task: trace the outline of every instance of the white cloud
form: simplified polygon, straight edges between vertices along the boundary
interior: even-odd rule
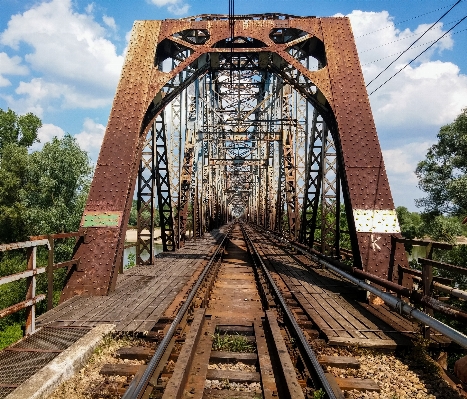
[[[417,187],[418,181],[414,172],[418,162],[424,159],[428,148],[435,139],[435,134],[442,125],[452,122],[462,109],[467,106],[467,75],[461,73],[459,67],[453,63],[440,60],[442,53],[453,48],[454,42],[452,35],[448,34],[419,58],[369,97],[375,122],[382,145],[384,158],[396,205],[403,205],[415,211],[414,199],[424,195]],[[364,77],[367,84],[382,71],[428,28],[432,24],[423,24],[414,29],[398,29],[388,12],[370,12],[354,11],[349,15],[357,47]],[[417,42],[412,49],[405,53],[367,88],[369,94],[403,67],[448,30],[439,22]]]
[[[0,87],[8,86],[12,83],[7,79],[1,75],[26,75],[29,71],[25,65],[21,65],[22,61],[21,57],[17,56],[10,57],[4,52],[0,52]]]
[[[415,142],[408,143],[397,148],[383,150],[383,155],[385,162],[388,177],[396,208],[398,206],[406,206],[410,211],[415,211],[414,199],[423,197],[425,194],[417,187],[418,181],[415,172],[418,162],[425,159],[428,148],[435,143],[428,141]]]
[[[96,161],[102,142],[105,131],[105,126],[96,122],[89,118],[86,118],[83,124],[83,130],[79,133],[74,136],[82,149],[88,152],[92,160]]]
[[[93,13],[95,5],[94,3],[91,3],[87,5],[85,9],[86,13],[91,14]]]
[[[74,137],[82,150],[86,151],[94,162],[96,161],[102,142],[105,131],[105,126],[89,118],[85,118],[81,132],[74,135]],[[50,141],[55,137],[60,139],[64,137],[65,133],[63,129],[53,124],[43,124],[41,128],[38,131],[38,135],[39,143],[34,143],[30,150],[33,151],[41,150],[43,148],[44,144]]]
[[[9,107],[21,114],[31,112],[42,118],[45,112],[54,110],[59,108],[66,109],[80,108],[87,109],[98,108],[108,105],[109,101],[107,96],[99,96],[98,94],[90,92],[81,92],[74,86],[62,83],[55,83],[49,82],[42,78],[34,78],[27,82],[21,81],[15,91],[19,98],[11,96],[3,96]]]
[[[435,59],[441,52],[452,48],[454,43],[451,34],[447,34],[444,38],[435,44],[431,49],[373,94],[370,97],[373,112],[378,129],[402,127],[408,128],[412,127],[437,126],[451,122],[467,104],[465,96],[467,89],[467,76],[462,74],[457,66],[449,62],[443,62]],[[365,80],[368,83],[425,31],[432,24],[422,24],[412,31],[408,29],[398,30],[387,12],[371,12],[353,11],[349,16],[354,34]],[[408,51],[377,79],[369,85],[367,90],[370,93],[416,56],[432,42],[437,39],[446,31],[441,23],[437,23],[415,46],[423,45]]]
[[[50,142],[55,136],[59,139],[64,137],[65,133],[63,129],[53,124],[43,124],[38,131],[38,136],[39,142],[34,143],[31,147],[31,151],[37,151],[42,149],[45,143]]]
[[[425,158],[428,148],[435,143],[427,141],[415,142],[409,143],[397,148],[383,150],[383,154],[386,164],[386,168],[389,176],[403,180],[407,183],[417,184],[418,182],[417,178],[414,172],[418,163]]]
[[[189,10],[190,6],[190,5],[186,3],[182,0],[150,0],[151,3],[159,7],[167,7],[168,11],[174,14],[179,16],[187,14]]]
[[[41,75],[41,84],[50,87],[56,85],[68,90],[68,94],[62,93],[63,106],[90,107],[102,106],[105,98],[104,106],[110,104],[119,78],[124,56],[117,54],[114,44],[105,38],[107,34],[106,29],[95,21],[92,15],[86,14],[80,14],[74,11],[71,0],[51,0],[37,5],[22,14],[12,16],[5,31],[0,36],[0,43],[18,50],[20,44],[25,43],[33,49],[25,56],[25,60],[31,65],[32,69]],[[52,96],[33,97],[30,89],[24,87],[28,84],[23,82],[23,86],[17,94],[26,94],[29,102],[36,100],[34,107],[44,109],[48,101],[55,98],[54,91],[48,91]],[[111,27],[113,19],[105,16],[107,25]],[[38,85],[34,78],[29,82],[30,86]],[[87,6],[88,11],[92,11],[92,7]]]
[[[117,30],[117,26],[113,17],[110,17],[106,15],[104,15],[103,18],[103,22],[110,28],[115,31]]]

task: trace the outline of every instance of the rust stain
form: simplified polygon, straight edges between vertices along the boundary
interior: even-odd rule
[[[170,80],[205,54],[223,53],[231,49],[212,47],[217,43],[230,37],[229,20],[206,16],[202,20],[191,19],[155,21],[135,21],[126,58],[112,107],[86,207],[84,212],[122,212],[117,224],[111,227],[84,227],[79,231],[87,237],[78,247],[75,257],[81,259],[80,270],[72,270],[62,295],[61,302],[75,295],[106,295],[115,288],[119,260],[123,255],[124,240],[142,148],[141,136],[162,109],[153,106],[153,101]],[[344,18],[291,17],[284,19],[264,18],[237,20],[235,24],[235,35],[253,38],[265,44],[261,47],[234,50],[245,53],[266,53],[269,67],[276,54],[317,86],[318,93],[308,98],[328,110],[335,123],[336,145],[342,160],[343,189],[345,198],[350,204],[352,209],[393,210],[394,206],[368,97],[349,20]],[[292,43],[275,43],[270,36],[272,29],[287,28],[302,29],[324,46],[326,66],[318,71],[310,71],[287,52]],[[390,250],[390,234],[378,234],[378,246],[372,245],[375,239],[370,233],[360,232],[356,235],[362,268],[381,277],[388,277]],[[162,72],[155,65],[157,47],[165,38],[191,49],[192,54],[169,73]],[[194,44],[172,36],[186,29],[206,29],[210,37],[204,44]],[[408,264],[401,245],[397,247],[395,259],[403,266]]]

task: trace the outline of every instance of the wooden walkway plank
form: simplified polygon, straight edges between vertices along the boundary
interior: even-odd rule
[[[353,300],[344,298],[338,290],[342,287],[347,289],[342,278],[335,278],[333,274],[321,269],[311,270],[307,269],[295,255],[284,253],[280,246],[269,245],[259,241],[262,251],[267,259],[269,268],[280,276],[301,306],[318,327],[322,331],[327,335],[330,342],[341,345],[345,342],[373,347],[396,347],[394,339],[383,332],[392,328],[383,322],[374,323],[375,319],[370,320],[359,312],[352,304]],[[326,285],[332,285],[331,289],[327,289]]]
[[[75,320],[74,326],[82,325],[83,322],[87,322],[93,320],[102,320],[111,321],[115,319],[111,317],[107,317],[109,310],[120,304],[123,299],[127,297],[128,293],[131,292],[150,280],[146,277],[140,277],[137,279],[131,280],[131,283],[125,285],[125,289],[122,289],[117,292],[115,291],[109,295],[104,297],[106,299],[101,301],[95,307],[83,306],[83,310],[79,313],[70,314],[69,317]]]
[[[166,286],[167,280],[165,279],[158,280],[152,279],[149,283],[143,287],[141,287],[132,294],[127,296],[121,301],[116,302],[114,307],[109,308],[107,311],[95,316],[104,319],[114,319],[118,324],[121,323],[134,313],[134,310],[138,307],[141,302],[143,302],[149,298],[157,297],[163,290]]]
[[[328,330],[330,329],[334,331],[336,335],[350,338],[353,335],[349,332],[347,332],[342,327],[342,320],[334,310],[330,311],[325,307],[323,307],[323,303],[319,300],[310,301],[309,293],[304,289],[303,285],[299,283],[297,279],[287,274],[294,274],[284,268],[284,264],[276,263],[275,268],[283,279],[291,291],[300,292],[302,301],[298,300],[301,305],[304,299],[308,305],[314,309],[319,315],[321,320],[324,320],[327,326],[316,323],[321,330]],[[280,266],[278,270],[276,266]]]

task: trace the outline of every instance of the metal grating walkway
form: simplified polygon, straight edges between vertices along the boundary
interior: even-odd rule
[[[80,338],[90,331],[90,328],[59,328],[45,327],[38,331],[34,334],[7,348],[0,352],[0,398],[4,398],[12,392],[20,385],[55,358],[56,356],[69,347]]]

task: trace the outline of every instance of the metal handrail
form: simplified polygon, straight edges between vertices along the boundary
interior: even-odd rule
[[[467,336],[443,323],[438,320],[415,308],[401,299],[380,290],[362,280],[359,279],[342,270],[336,266],[322,259],[318,256],[307,251],[303,248],[283,238],[280,238],[288,244],[324,267],[336,273],[362,288],[372,293],[380,298],[395,309],[406,314],[423,323],[435,329],[463,347],[467,349]]]

